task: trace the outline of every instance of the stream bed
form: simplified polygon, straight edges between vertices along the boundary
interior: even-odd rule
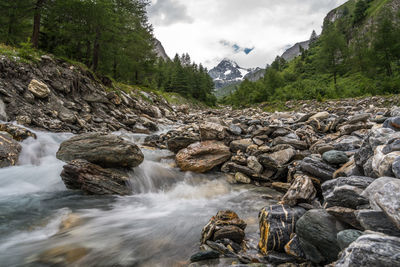
[[[73,134],[40,132],[36,131],[37,139],[29,138],[21,143],[23,148],[20,157],[18,166],[0,169],[0,266],[184,266],[192,254],[198,250],[201,230],[208,220],[220,210],[231,209],[247,222],[246,237],[253,240],[254,247],[258,238],[258,212],[262,207],[276,201],[262,198],[263,195],[275,196],[280,193],[268,188],[259,188],[254,186],[234,185],[227,183],[225,175],[220,173],[197,174],[188,172],[181,172],[174,164],[173,152],[165,150],[154,150],[142,147],[145,158],[144,162],[130,173],[133,192],[132,196],[93,196],[66,189],[60,177],[64,162],[57,160],[55,155],[61,142],[71,137]],[[142,142],[145,136],[126,133],[115,133],[138,144]]]

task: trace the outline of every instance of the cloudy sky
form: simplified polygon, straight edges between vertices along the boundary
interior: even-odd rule
[[[189,53],[192,59],[198,63],[202,63],[210,69],[224,58],[234,59],[241,67],[265,67],[266,63],[271,63],[276,55],[283,53],[285,49],[297,42],[307,40],[310,36],[313,29],[320,33],[323,19],[328,12],[347,0],[151,0],[151,5],[148,10],[150,21],[154,27],[154,34],[162,43],[171,58],[177,53]]]

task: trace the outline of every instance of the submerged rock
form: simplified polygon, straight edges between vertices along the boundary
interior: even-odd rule
[[[204,141],[206,142],[195,143],[180,151],[178,153],[176,156],[176,161],[181,170],[186,171],[191,171],[195,172],[202,173],[206,172],[212,169],[216,166],[220,165],[227,161],[231,156],[231,154],[228,147],[224,145],[224,143],[216,141]]]
[[[20,153],[22,149],[21,145],[16,141],[13,139],[11,135],[5,132],[0,132],[0,168],[17,165],[16,164],[18,163],[18,158]]]
[[[106,168],[131,167],[135,167],[142,163],[144,156],[138,146],[115,135],[98,133],[89,133],[75,136],[61,144],[59,149],[56,154],[57,158],[66,162],[77,159],[83,159]]]
[[[221,254],[214,250],[208,250],[204,251],[201,251],[194,254],[190,257],[190,261],[192,262],[196,262],[213,259],[219,258],[220,255]]]
[[[47,250],[38,255],[38,262],[43,263],[50,266],[68,266],[75,265],[82,259],[90,253],[90,249],[83,247],[76,246],[70,245],[61,245],[63,246],[58,246]]]
[[[378,267],[376,266],[395,267],[400,266],[400,238],[376,233],[369,233],[371,234],[362,235],[345,250],[341,254],[339,260],[335,264],[336,267],[357,267],[361,266],[366,267]]]
[[[61,173],[62,180],[68,189],[81,190],[88,194],[101,195],[108,195],[112,194],[123,195],[128,195],[132,193],[132,191],[128,175],[119,170],[109,169],[105,169],[95,164],[93,164],[85,160],[77,159],[79,160],[73,160],[63,167],[63,171]]]
[[[238,172],[235,175],[235,181],[238,183],[246,184],[250,184],[251,183],[251,179],[249,177],[242,173]]]
[[[297,221],[305,212],[304,208],[296,207],[292,207],[285,205],[271,205],[265,207],[260,211],[259,216],[260,235],[259,248],[262,253],[266,255],[268,251],[284,252],[285,245],[290,241],[291,235],[295,233],[295,226]]]

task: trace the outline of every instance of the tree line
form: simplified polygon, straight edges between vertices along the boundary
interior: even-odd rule
[[[202,67],[193,63],[185,64],[182,58],[164,61],[156,56],[154,49],[155,42],[152,26],[148,20],[146,9],[149,4],[149,0],[14,0],[0,0],[0,42],[13,46],[25,45],[28,39],[32,47],[57,56],[83,63],[95,73],[108,76],[118,81],[139,85],[156,86],[152,89],[166,90],[172,92],[177,92],[188,97],[194,97],[201,101],[213,102],[207,71]]]
[[[316,99],[353,97],[365,95],[400,93],[400,12],[385,8],[373,17],[367,15],[372,0],[360,0],[356,4],[353,12],[350,12],[347,6],[342,7],[340,18],[333,22],[329,20],[324,21],[322,34],[319,39],[312,42],[308,50],[301,49],[301,55],[290,62],[286,62],[283,58],[279,57],[267,68],[264,78],[256,82],[244,81],[233,94],[227,97],[222,101],[237,106],[268,101],[285,101],[295,99]],[[370,26],[365,26],[367,19]]]

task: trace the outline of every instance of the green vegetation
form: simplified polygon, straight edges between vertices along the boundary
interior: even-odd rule
[[[336,10],[337,20],[326,19],[321,37],[316,41],[312,43],[308,51],[303,51],[302,55],[290,62],[286,62],[278,56],[267,70],[264,78],[256,82],[243,81],[238,90],[231,95],[224,98],[221,102],[237,106],[250,105],[254,103],[314,99],[318,100],[343,98],[374,95],[395,94],[400,93],[400,14],[399,10],[394,11],[388,7],[390,0],[376,0],[372,1],[364,0],[355,1],[351,0]]]
[[[189,56],[176,57],[173,61],[158,59],[154,50],[154,39],[151,26],[148,21],[146,10],[149,0],[143,0],[24,0],[12,1],[8,0],[0,0],[0,42],[5,44],[0,47],[1,53],[31,61],[36,60],[40,52],[53,54],[70,62],[81,62],[95,73],[124,83],[150,87],[155,90],[178,93],[185,97],[194,98],[213,106],[216,101],[211,92],[213,87],[207,74],[207,70],[191,62]],[[15,47],[14,52],[10,52],[10,47]]]

